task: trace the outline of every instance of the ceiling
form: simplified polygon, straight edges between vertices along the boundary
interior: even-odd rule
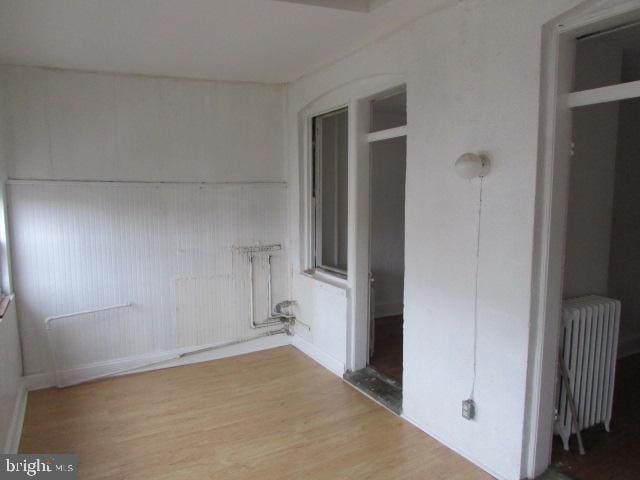
[[[0,0],[0,63],[181,77],[278,83],[291,81],[392,31],[420,16],[461,0],[366,0],[366,12],[335,8],[335,0],[276,1],[272,0]],[[325,7],[313,4],[325,3]]]
[[[389,0],[276,0],[281,1],[303,4],[321,6],[332,8],[347,10],[367,12],[371,11]]]

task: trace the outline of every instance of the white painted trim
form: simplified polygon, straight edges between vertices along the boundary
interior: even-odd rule
[[[292,345],[303,353],[334,374],[339,377],[342,378],[346,370],[344,363],[343,363],[329,355],[310,342],[295,334],[292,338]]]
[[[570,93],[568,96],[568,104],[570,108],[573,108],[598,104],[635,98],[640,97],[640,80],[598,88]]]
[[[169,368],[205,362],[252,353],[265,350],[291,345],[293,337],[285,334],[278,334],[267,336],[213,350],[206,351],[166,362],[160,367],[152,366],[139,368],[133,373],[139,373],[147,371],[156,370],[160,368]],[[178,350],[182,353],[194,350],[190,347]]]
[[[379,131],[370,133],[366,135],[366,141],[369,143],[407,136],[407,126],[406,125],[398,127]]]
[[[141,355],[85,365],[71,369],[60,371],[60,378],[63,385],[75,384],[102,376],[114,377],[192,364],[241,355],[258,351],[285,346],[291,344],[291,337],[283,334],[277,334],[219,348],[180,358],[181,354],[194,350],[194,347],[183,348],[162,352]],[[30,375],[25,378],[25,384],[30,391],[56,386],[54,374],[40,374]],[[207,348],[210,346],[203,346],[200,348]],[[111,374],[109,372],[120,372]]]
[[[302,272],[300,274],[313,279],[317,281],[331,286],[344,291],[348,288],[347,278],[321,269],[316,269],[308,271]]]
[[[180,354],[175,351],[151,353],[82,365],[66,370],[59,370],[58,375],[59,383],[60,387],[72,386],[83,382],[124,375],[134,373],[139,369],[148,368],[149,365],[154,364],[154,369],[166,367],[164,363],[174,359]]]
[[[24,384],[27,391],[35,391],[48,388],[54,387],[56,384],[55,377],[53,373],[38,373],[24,376]]]
[[[554,397],[556,382],[560,310],[562,299],[563,271],[565,248],[566,214],[568,198],[569,161],[571,146],[571,112],[567,100],[571,90],[574,69],[575,39],[583,35],[615,26],[640,16],[640,0],[588,0],[543,26],[543,68],[541,77],[540,152],[536,190],[536,207],[532,278],[531,323],[527,380],[526,413],[523,438],[522,477],[533,478],[542,473],[550,463],[553,432]]]
[[[108,371],[119,370],[131,367],[136,369],[113,376],[120,376],[210,361],[288,345],[292,345],[300,351],[336,375],[341,378],[346,370],[345,365],[300,336],[273,335],[242,343],[181,358],[177,358],[182,353],[192,350],[191,348],[185,348],[159,353],[142,355],[88,365],[68,370],[62,371],[60,376],[68,383],[74,383],[103,374]],[[25,376],[25,390],[33,391],[51,387],[55,387],[55,378],[53,374],[42,373]],[[161,362],[149,366],[149,362]],[[135,368],[136,364],[142,365],[138,368]]]
[[[348,332],[348,368],[353,371],[366,367],[369,359],[370,323],[369,319],[370,305],[370,260],[369,256],[370,240],[370,145],[365,138],[369,130],[371,109],[370,105],[371,97],[352,100],[352,115],[350,129],[353,133],[350,143],[349,184],[349,249],[348,253],[350,296]]]
[[[560,306],[563,277],[554,268],[549,259],[564,255],[564,234],[566,219],[566,209],[558,209],[556,205],[565,204],[568,180],[568,163],[554,161],[560,149],[568,159],[571,146],[571,111],[565,102],[558,101],[562,94],[570,92],[575,42],[563,41],[555,25],[551,25],[543,34],[545,60],[541,80],[543,87],[540,120],[540,134],[541,156],[538,167],[532,277],[531,325],[530,332],[526,403],[523,439],[522,476],[528,478],[534,478],[546,470],[551,460],[551,444],[553,433],[553,418],[557,364]],[[561,58],[561,42],[564,46],[565,58]],[[559,124],[564,127],[559,135]],[[564,262],[560,260],[557,264],[561,266]]]
[[[14,407],[3,447],[3,453],[13,454],[18,453],[19,444],[20,442],[26,409],[27,399],[28,392],[24,385],[22,381],[15,402]]]
[[[403,413],[401,418],[411,424],[449,449],[453,451],[489,474],[499,480],[512,480],[501,475],[477,460],[468,452],[453,445],[427,426],[410,417]]]
[[[640,335],[629,338],[620,341],[618,347],[618,358],[622,358],[639,353],[640,353]]]

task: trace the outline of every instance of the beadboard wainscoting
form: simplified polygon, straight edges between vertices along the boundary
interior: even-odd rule
[[[52,369],[45,318],[115,305],[131,306],[60,319],[53,324],[49,333],[60,371],[79,371],[96,365],[107,374],[110,368],[136,367],[194,347],[252,338],[263,333],[265,329],[251,329],[251,302],[258,322],[268,315],[268,257],[263,254],[254,258],[253,299],[250,279],[248,254],[239,249],[243,246],[277,244],[283,247],[272,253],[272,294],[274,303],[288,299],[286,203],[286,183],[227,183],[223,184],[21,181],[10,181],[8,186],[9,210],[17,307],[23,333],[23,351],[26,375],[50,374]]]

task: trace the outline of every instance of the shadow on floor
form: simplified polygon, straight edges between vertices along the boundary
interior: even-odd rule
[[[584,445],[587,453],[583,456],[579,455],[575,435],[571,435],[570,452],[565,452],[559,437],[554,438],[552,465],[554,469],[576,480],[636,480],[640,477],[640,355],[638,354],[618,360],[611,427],[611,432],[607,433],[602,426],[597,426],[582,432]]]
[[[375,337],[375,346],[374,351],[369,363],[372,368],[401,384],[402,383],[403,361],[403,315],[376,318]]]

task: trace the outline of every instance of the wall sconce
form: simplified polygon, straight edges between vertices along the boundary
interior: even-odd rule
[[[484,154],[466,153],[459,157],[455,163],[455,169],[459,176],[465,179],[472,179],[480,177],[481,178],[487,175],[490,169],[490,162],[488,157]]]

